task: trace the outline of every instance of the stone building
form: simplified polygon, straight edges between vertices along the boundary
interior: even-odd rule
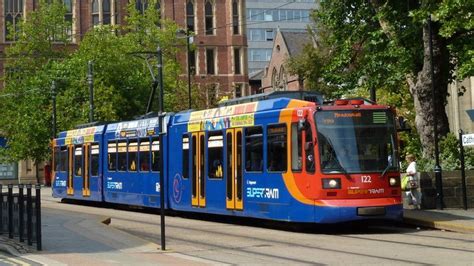
[[[248,47],[248,59],[249,79],[252,93],[256,93],[261,92],[261,80],[266,68],[270,61],[273,45],[278,29],[285,31],[300,32],[306,32],[308,26],[311,22],[310,13],[318,7],[318,1],[312,0],[246,0],[246,11]]]
[[[295,91],[304,90],[304,79],[303,79],[297,75],[290,74],[286,66],[287,60],[300,54],[305,46],[306,45],[311,45],[312,41],[310,35],[305,32],[295,32],[278,30],[275,39],[273,47],[272,54],[269,64],[262,79],[262,86],[261,88],[263,92],[280,91]]]

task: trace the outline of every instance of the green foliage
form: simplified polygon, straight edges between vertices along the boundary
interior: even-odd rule
[[[40,1],[42,7],[32,13],[19,25],[18,32],[10,30],[10,39],[18,39],[15,43],[7,48],[5,52],[7,59],[5,63],[6,73],[4,77],[5,87],[0,93],[0,109],[2,114],[0,118],[0,132],[7,137],[9,149],[2,149],[0,153],[3,160],[14,161],[25,159],[32,159],[39,162],[47,157],[49,138],[51,134],[51,123],[50,116],[51,112],[49,84],[51,77],[51,69],[55,62],[65,57],[64,46],[55,43],[61,41],[65,44],[69,41],[65,31],[69,25],[64,21],[65,7],[58,3],[48,4],[44,1]]]
[[[310,31],[316,40],[316,47],[306,47],[303,55],[290,61],[288,65],[292,72],[298,74],[306,80],[311,87],[323,92],[326,98],[334,98],[356,96],[368,97],[370,88],[376,88],[378,102],[395,106],[399,114],[409,119],[412,132],[400,134],[403,145],[402,153],[413,153],[421,156],[421,141],[416,131],[415,118],[429,121],[422,110],[414,111],[413,97],[428,99],[423,91],[418,94],[415,88],[429,88],[429,79],[417,79],[417,75],[428,68],[423,68],[427,61],[423,37],[423,32],[429,13],[433,15],[434,34],[442,40],[438,44],[440,49],[447,48],[446,59],[435,63],[441,64],[438,83],[445,84],[454,79],[461,80],[466,77],[474,75],[474,21],[472,17],[474,1],[446,0],[441,1],[429,0],[419,2],[413,1],[373,1],[355,0],[353,1],[320,1],[320,8],[314,11],[312,16],[314,23]],[[445,88],[440,84],[436,89],[442,94]],[[432,140],[424,138],[423,147]]]
[[[441,168],[444,170],[461,170],[461,163],[460,159],[461,157],[459,141],[453,133],[450,133],[445,137],[439,140],[439,148],[440,156],[439,154]],[[468,170],[474,169],[474,149],[468,147],[464,147],[465,169]],[[435,163],[435,158],[424,159],[418,160],[417,165],[420,171],[433,171]]]
[[[176,59],[176,52],[185,46],[185,39],[176,39],[177,26],[173,22],[160,20],[159,16],[151,2],[144,14],[137,12],[134,7],[135,1],[131,1],[128,7],[127,25],[123,26],[102,25],[92,28],[81,41],[75,51],[66,51],[65,47],[69,41],[67,35],[57,34],[69,25],[64,21],[65,7],[58,3],[48,5],[41,1],[38,10],[28,14],[28,18],[20,27],[19,40],[6,49],[8,61],[6,63],[8,73],[5,77],[6,88],[0,92],[0,132],[7,137],[9,149],[0,150],[0,156],[5,160],[16,161],[26,159],[43,160],[48,157],[51,132],[52,95],[51,90],[51,82],[56,80],[57,118],[58,131],[71,129],[88,121],[89,111],[89,89],[87,78],[88,62],[92,60],[94,71],[94,117],[96,121],[112,121],[132,119],[145,113],[153,80],[144,57],[148,57],[150,66],[154,66],[154,75],[156,75],[156,52],[158,43],[163,51],[165,111],[177,111],[187,107],[187,101],[183,101],[187,94],[187,86],[179,78],[181,68]],[[153,111],[157,111],[158,92],[156,92]]]

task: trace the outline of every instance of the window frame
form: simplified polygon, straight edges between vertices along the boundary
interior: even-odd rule
[[[121,173],[127,172],[128,164],[128,144],[127,140],[123,140],[123,139],[117,141],[117,172],[123,172]],[[125,154],[125,159],[123,167],[121,164],[121,159],[120,154],[123,153]],[[126,149],[125,150],[124,152],[119,151],[122,149]],[[123,144],[125,145],[120,145]]]
[[[205,135],[206,144],[205,146],[206,152],[205,154],[207,163],[206,168],[207,166],[207,175],[208,179],[213,180],[222,180],[224,176],[224,169],[223,171],[224,163],[224,134],[222,130],[217,130],[213,131],[208,131]],[[220,141],[221,146],[216,148],[220,148],[221,149],[220,154],[221,152],[221,157],[216,159],[220,159],[221,172],[221,176],[211,177],[210,173],[212,165],[214,162],[211,162],[211,159],[209,155],[210,151],[209,145],[210,143],[210,139],[213,137],[217,137],[216,141]],[[217,138],[220,137],[220,140]],[[215,157],[213,160],[214,161]]]
[[[92,142],[91,144],[90,142],[90,147],[89,154],[90,152],[89,159],[89,172],[91,177],[98,177],[100,174],[100,144],[97,142]],[[96,150],[98,151],[97,156],[97,167],[96,169],[97,173],[98,174],[94,175],[93,162],[92,164],[93,159],[92,159],[94,154],[93,151]]]
[[[150,168],[151,162],[151,142],[149,137],[145,137],[147,138],[139,138],[138,141],[138,155],[137,159],[139,167],[137,167],[139,173],[146,173],[151,172],[151,166]],[[142,159],[142,152],[148,152],[148,160],[147,164],[148,170],[143,170],[142,167],[143,164]],[[142,147],[146,147],[147,146],[141,144],[143,143],[148,143],[147,147],[148,149],[148,151],[142,151]]]
[[[115,138],[114,140],[109,140],[107,143],[107,171],[110,172],[117,172],[118,170],[118,142]],[[110,148],[114,148],[116,150],[114,151],[115,157],[115,164],[113,169],[110,168]],[[110,144],[114,144],[115,147],[111,147]]]
[[[139,143],[138,139],[134,138],[132,139],[128,139],[127,142],[127,172],[134,173],[138,172],[139,167],[138,157],[139,159]],[[131,169],[133,165],[132,166],[133,159],[131,155],[134,154],[135,169]],[[131,151],[131,148],[135,150],[136,151]]]
[[[265,144],[264,131],[264,127],[261,125],[255,125],[257,126],[253,126],[244,128],[243,137],[244,143],[243,141],[244,153],[244,158],[246,163],[244,167],[245,172],[248,173],[263,173],[265,162],[265,150],[264,148]],[[261,136],[259,137],[261,140],[261,155],[260,170],[253,171],[251,166],[250,168],[250,169],[251,170],[247,169],[248,155],[247,141],[248,137],[251,138],[249,137],[251,136],[247,135],[247,132],[252,129],[259,129],[260,131]]]
[[[288,146],[289,148],[288,141],[288,125],[285,123],[277,123],[273,124],[269,124],[265,127],[266,129],[265,133],[266,155],[266,168],[265,168],[268,173],[286,173],[288,170]],[[269,130],[270,128],[279,127],[277,126],[281,126],[285,128],[285,140],[284,138],[285,144],[285,159],[284,170],[277,170],[279,171],[270,170],[271,158],[270,158],[273,153],[273,151],[271,155],[270,153],[271,149],[270,150],[270,145],[269,136],[278,135],[276,134],[269,134]]]
[[[188,178],[189,180],[190,168],[190,160],[191,154],[190,156],[191,151],[190,146],[190,137],[188,133],[184,133],[186,134],[183,134],[181,139],[182,147],[182,178],[187,180]],[[187,147],[185,150],[185,144],[184,139],[187,139]],[[187,158],[185,161],[185,157]]]
[[[215,9],[216,3],[212,0],[205,0],[204,5],[204,31],[205,35],[214,35],[216,34],[215,25]],[[208,14],[208,4],[211,5],[211,14]],[[208,25],[209,21],[212,24]]]

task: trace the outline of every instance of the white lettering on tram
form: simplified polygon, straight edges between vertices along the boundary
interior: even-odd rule
[[[250,198],[259,198],[274,199],[278,199],[279,197],[279,189],[275,188],[256,188],[254,187],[250,188],[251,187],[247,188],[247,197]]]

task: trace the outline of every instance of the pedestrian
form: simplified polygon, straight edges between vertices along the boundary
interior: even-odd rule
[[[409,154],[406,156],[406,160],[408,164],[408,166],[406,170],[406,177],[408,178],[404,178],[404,182],[408,182],[405,184],[407,192],[405,192],[407,197],[409,201],[409,205],[413,205],[416,209],[420,209],[421,201],[421,192],[417,190],[419,186],[418,173],[416,169],[416,160],[414,155],[413,154]]]

